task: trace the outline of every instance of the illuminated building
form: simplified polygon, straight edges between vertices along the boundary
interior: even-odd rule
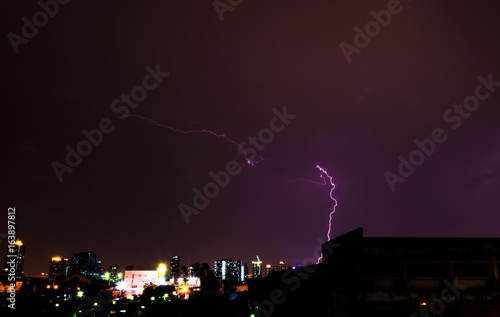
[[[109,275],[109,280],[114,281],[116,281],[118,278],[118,272],[117,267],[119,267],[115,264],[110,264],[108,267],[107,272]]]
[[[280,261],[279,264],[278,269],[279,267],[279,271],[285,271],[286,269],[286,264],[282,261]]]
[[[127,295],[139,295],[143,293],[144,288],[152,284],[160,286],[161,285],[172,285],[165,280],[167,269],[165,264],[161,263],[156,270],[125,270],[124,275],[123,281],[119,282],[117,288],[119,290],[125,291]]]
[[[100,267],[100,262],[97,257],[95,253],[89,252],[85,252],[83,253],[77,253],[73,254],[73,256],[70,261],[70,270],[69,268],[70,275],[79,274],[91,277],[97,278],[97,279],[101,278],[102,271]]]
[[[222,281],[226,281],[232,284],[236,284],[245,281],[245,270],[240,260],[224,259],[216,260],[214,264],[214,273],[216,277],[221,278]]]
[[[254,278],[261,277],[262,275],[262,261],[258,260],[259,261],[252,261],[252,277]]]
[[[142,294],[144,288],[152,283],[157,286],[158,278],[158,270],[126,270],[124,273],[124,278],[123,282],[120,286],[121,290],[123,290],[128,294],[138,295]]]
[[[171,260],[171,266],[170,264],[171,270],[170,269],[171,277],[176,278],[178,278],[180,275],[180,260],[181,260],[179,256],[173,256]]]
[[[9,246],[7,249],[5,267],[5,271],[9,271],[11,268],[15,268],[15,274],[16,278],[20,278],[23,276],[23,272],[25,253],[25,247],[23,243],[19,240],[18,240],[12,245],[9,244]],[[12,266],[8,263],[13,260],[15,264]]]
[[[267,264],[266,267],[266,276],[269,276],[272,272],[272,266],[269,264]]]
[[[49,279],[61,277],[65,277],[69,275],[70,262],[69,262],[68,258],[56,257],[52,257],[51,259],[49,271]]]

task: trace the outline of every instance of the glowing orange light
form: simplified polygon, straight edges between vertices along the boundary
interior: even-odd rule
[[[425,302],[421,302],[420,304],[421,306],[425,306],[428,304]]]
[[[19,246],[23,245],[23,243],[19,240],[18,240],[14,243]]]
[[[57,262],[61,261],[61,257],[52,257],[52,261]]]

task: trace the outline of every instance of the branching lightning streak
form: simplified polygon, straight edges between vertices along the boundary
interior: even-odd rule
[[[333,205],[332,210],[329,215],[329,222],[328,226],[327,237],[328,241],[331,239],[332,219],[334,213],[335,213],[337,205],[337,201],[334,197],[333,192],[336,186],[335,185],[332,178],[325,169],[323,169],[320,165],[316,165],[316,168],[320,170],[321,172],[320,178],[324,181],[320,182],[307,179],[301,179],[287,180],[292,182],[299,181],[304,181],[320,185],[325,186],[329,183],[331,186],[330,195],[329,195],[331,200],[333,201]],[[318,259],[317,263],[320,263],[322,259],[323,255],[321,255]]]
[[[217,133],[210,130],[201,129],[193,130],[184,130],[165,125],[158,122],[152,119],[136,114],[130,114],[126,117],[136,117],[149,122],[159,127],[167,129],[175,133],[189,134],[192,133],[207,133],[219,138],[222,138],[228,142],[236,146],[241,150],[241,153],[243,153],[247,164],[253,166],[263,160],[262,158],[256,159],[258,160],[253,160],[249,159],[246,152],[241,144],[227,137],[225,133]]]
[[[333,206],[332,210],[329,215],[329,223],[327,235],[327,241],[328,241],[332,238],[330,237],[332,226],[332,217],[336,210],[337,205],[337,201],[334,197],[333,194],[334,188],[335,190],[335,185],[332,178],[325,169],[323,169],[319,164],[315,167],[321,171],[321,175],[320,176],[323,180],[324,181],[322,185],[327,185],[327,177],[331,187],[330,194],[330,198],[333,202]],[[318,264],[322,261],[323,255],[322,255],[317,259],[317,264]]]
[[[329,182],[332,187],[330,191],[330,199],[334,202],[332,211],[330,212],[329,217],[329,225],[327,235],[328,241],[331,239],[330,234],[331,234],[332,222],[332,217],[336,210],[337,205],[337,201],[334,197],[333,194],[334,188],[335,190],[335,185],[332,178],[325,169],[324,170],[321,166],[317,165],[316,168],[317,168],[322,172],[320,176],[322,178],[324,182],[322,185],[326,185],[327,183],[327,179],[328,177]]]
[[[192,133],[207,133],[219,138],[223,138],[228,142],[236,146],[244,155],[245,160],[248,165],[254,166],[258,163],[266,160],[260,156],[253,159],[249,158],[247,153],[241,144],[227,137],[225,133],[217,133],[210,130],[201,129],[185,130],[175,128],[159,123],[152,119],[136,114],[127,114],[121,111],[117,111],[124,117],[136,117],[154,124],[155,125],[169,130],[175,133],[189,134]],[[70,100],[81,100],[102,101],[104,100],[82,97],[74,97],[68,92],[62,90]]]

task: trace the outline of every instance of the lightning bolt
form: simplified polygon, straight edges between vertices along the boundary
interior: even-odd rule
[[[329,225],[327,235],[328,241],[331,239],[330,234],[331,234],[332,222],[332,217],[336,210],[337,204],[337,200],[333,197],[333,192],[336,186],[335,185],[332,178],[325,169],[323,169],[319,164],[315,167],[321,171],[321,175],[319,176],[325,181],[321,184],[323,185],[327,185],[327,179],[329,180],[328,181],[331,186],[330,194],[330,198],[333,202],[333,208],[329,215]]]
[[[320,170],[321,171],[321,175],[320,176],[323,180],[323,184],[321,185],[327,185],[327,179],[329,180],[328,181],[331,186],[330,195],[329,195],[331,200],[333,201],[333,205],[332,210],[329,215],[329,220],[327,236],[327,241],[328,241],[332,238],[330,237],[332,226],[332,218],[334,213],[335,213],[337,205],[337,200],[333,197],[333,192],[336,186],[335,185],[332,178],[325,169],[323,169],[320,165],[316,165],[316,168]],[[322,255],[318,258],[317,265],[321,262],[323,255]]]
[[[335,213],[337,205],[337,201],[334,196],[333,192],[336,187],[331,176],[330,176],[326,170],[319,165],[315,167],[321,171],[320,178],[324,181],[322,182],[306,179],[302,179],[287,180],[292,182],[299,181],[304,181],[323,186],[330,185],[331,189],[329,195],[330,199],[333,201],[333,205],[332,210],[329,214],[329,218],[327,236],[327,241],[331,240],[332,218],[334,213]],[[323,255],[321,255],[317,261],[317,265],[321,262]]]
[[[248,165],[254,166],[259,163],[265,160],[263,157],[259,157],[252,159],[249,158],[247,153],[241,144],[227,137],[225,133],[217,133],[210,130],[201,129],[189,130],[184,130],[165,125],[158,122],[152,119],[136,114],[127,114],[121,111],[118,111],[122,116],[127,117],[135,117],[149,122],[159,127],[167,129],[175,133],[189,134],[194,133],[207,133],[219,138],[222,138],[226,141],[236,146],[244,155],[245,160]],[[74,97],[68,91],[57,89],[66,94],[67,98],[71,100],[84,100],[101,101],[103,100],[83,97]]]
[[[241,144],[227,137],[225,133],[217,133],[210,130],[201,129],[191,130],[184,130],[165,125],[158,122],[152,119],[136,114],[130,114],[126,117],[135,117],[144,120],[153,124],[159,127],[167,129],[175,133],[189,134],[194,133],[205,133],[210,134],[216,137],[221,138],[230,143],[236,146],[244,155],[246,163],[252,166],[264,160],[262,157],[252,160],[246,155],[248,155]]]

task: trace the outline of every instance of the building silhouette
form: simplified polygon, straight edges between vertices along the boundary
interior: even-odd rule
[[[108,279],[112,281],[116,281],[119,279],[118,274],[118,265],[116,264],[111,264],[108,266],[107,273],[109,273]]]
[[[267,264],[266,267],[266,276],[269,276],[272,272],[273,270],[271,264]]]
[[[286,263],[285,265],[284,261],[280,261],[278,267],[279,271],[285,271],[286,269]]]
[[[61,277],[65,277],[69,275],[70,267],[70,262],[68,258],[54,257],[52,257],[51,260],[49,270],[49,279],[57,278]]]
[[[69,274],[71,275],[78,274],[100,279],[102,275],[102,271],[100,267],[100,262],[98,259],[96,254],[92,252],[85,252],[81,253],[74,253],[72,258],[70,259],[70,263]]]
[[[179,278],[180,274],[180,260],[181,260],[179,256],[173,256],[170,263],[171,277],[174,278]]]
[[[493,316],[500,316],[500,260],[500,238],[450,238],[364,237],[362,227],[328,241],[322,245],[323,262],[317,265],[303,266],[294,270],[285,270],[279,278],[256,280],[249,284],[249,292],[258,313],[265,316],[273,309],[272,316],[326,316],[335,317],[358,316]],[[281,295],[272,297],[274,302],[269,300],[272,293]]]

